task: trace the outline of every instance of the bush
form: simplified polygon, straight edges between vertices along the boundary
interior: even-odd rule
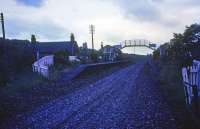
[[[153,59],[155,60],[159,59],[160,55],[159,51],[157,50],[156,49],[153,53]]]
[[[91,55],[91,60],[94,62],[98,62],[98,54],[95,52],[94,51]]]
[[[69,63],[69,54],[65,51],[59,51],[55,53],[54,56],[55,65],[59,65],[60,64],[64,65]]]
[[[9,80],[13,80],[16,76],[16,74],[24,69],[24,68],[31,67],[33,62],[34,62],[34,55],[30,42],[29,42],[25,40],[8,40],[2,41],[4,40],[0,39],[0,86],[5,86],[6,84]]]

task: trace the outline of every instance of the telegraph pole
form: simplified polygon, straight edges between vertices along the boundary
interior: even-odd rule
[[[134,55],[135,57],[135,52],[136,42],[134,39],[134,47],[135,45],[134,50]]]
[[[2,26],[2,28],[3,40],[5,40],[5,31],[4,22],[4,18],[3,13],[0,13],[0,19]]]
[[[103,47],[103,42],[101,42],[101,49],[103,49],[104,45]]]
[[[93,38],[95,30],[95,26],[94,25],[90,25],[90,30],[92,41],[92,51],[94,51],[94,36]]]

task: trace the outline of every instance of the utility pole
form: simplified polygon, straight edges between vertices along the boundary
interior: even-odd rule
[[[0,21],[2,25],[2,28],[3,40],[5,40],[5,31],[4,22],[4,18],[3,13],[0,13]]]
[[[135,53],[136,41],[134,39],[134,56],[135,54]]]
[[[92,41],[92,51],[94,51],[94,36],[93,38],[95,30],[95,26],[94,25],[90,25],[90,28],[89,26],[91,35]]]
[[[101,49],[103,49],[104,45],[103,47],[103,42],[101,42]]]

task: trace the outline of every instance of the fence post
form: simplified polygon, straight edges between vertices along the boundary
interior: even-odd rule
[[[189,105],[189,98],[188,91],[187,84],[184,84],[185,97],[186,104]]]
[[[193,85],[192,88],[193,93],[192,106],[193,108],[195,113],[198,113],[198,109],[199,111],[198,107],[199,109],[198,100],[198,92],[197,85]]]

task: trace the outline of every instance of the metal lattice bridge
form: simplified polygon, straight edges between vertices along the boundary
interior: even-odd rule
[[[122,42],[121,43],[120,48],[122,49],[128,47],[146,47],[152,50],[156,50],[156,44],[151,42],[147,40],[126,40]]]

